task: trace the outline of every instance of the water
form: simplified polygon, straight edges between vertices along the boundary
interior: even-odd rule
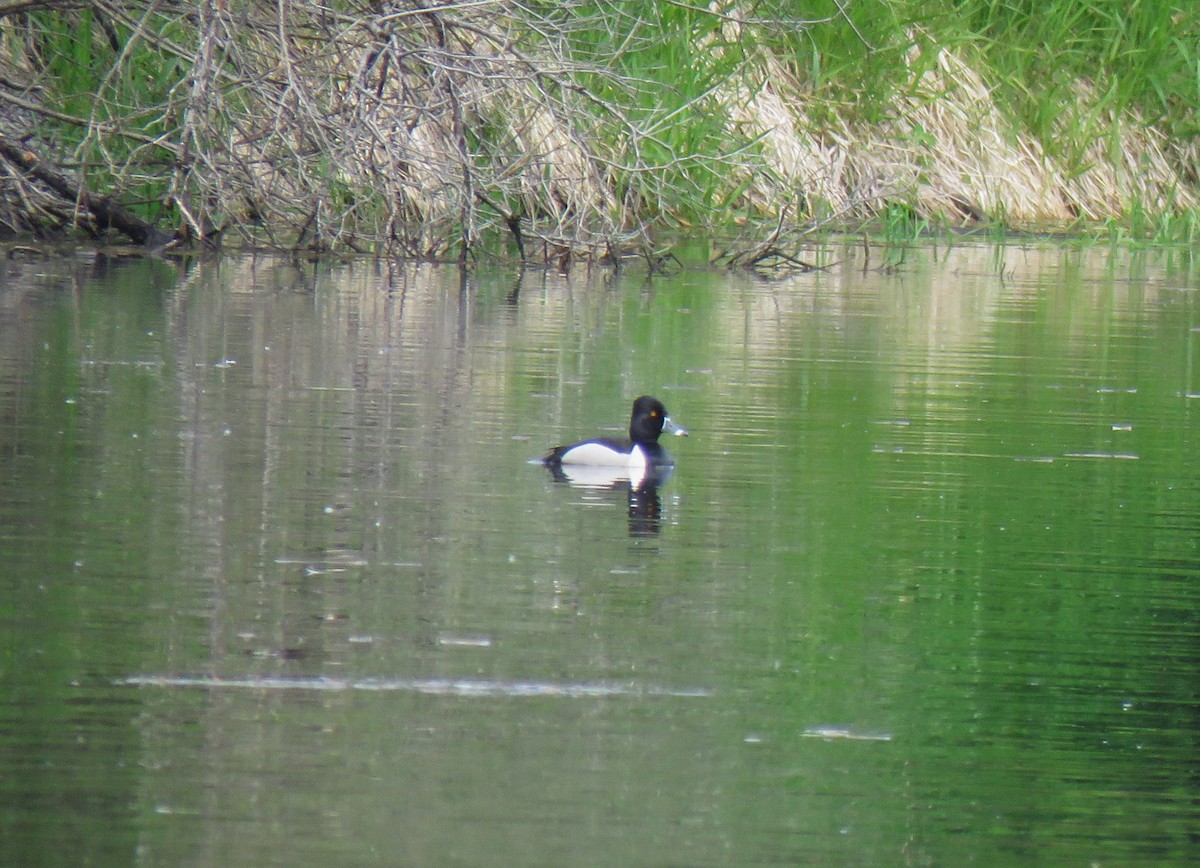
[[[839,267],[779,282],[697,271],[662,279],[459,273],[453,269],[232,258],[178,268],[165,262],[7,261],[0,272],[0,690],[0,863],[297,865],[1190,864],[1197,858],[1200,465],[1193,460],[1200,402],[1196,265],[1180,252],[965,247],[915,250],[899,270],[862,272],[853,250],[833,251]],[[656,393],[692,437],[669,442],[679,467],[654,493],[566,485],[529,461],[555,443],[625,426],[632,397]]]

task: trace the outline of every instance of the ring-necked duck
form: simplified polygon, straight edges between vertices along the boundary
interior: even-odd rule
[[[650,396],[640,396],[633,403],[628,439],[598,438],[555,448],[542,460],[547,466],[553,468],[569,465],[638,468],[674,465],[672,457],[658,442],[661,433],[665,431],[680,436],[687,436],[686,430],[671,421],[662,402]]]

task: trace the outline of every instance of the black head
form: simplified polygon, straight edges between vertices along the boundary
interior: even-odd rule
[[[670,430],[677,430],[670,422],[667,411],[662,402],[652,396],[640,396],[634,402],[632,410],[629,434],[633,443],[656,444],[665,426]]]

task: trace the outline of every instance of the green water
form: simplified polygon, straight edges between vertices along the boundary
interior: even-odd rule
[[[1186,252],[963,247],[914,250],[899,270],[861,272],[850,249],[830,271],[773,283],[724,273],[574,277],[356,263],[300,266],[272,258],[227,258],[203,264],[6,261],[0,277],[0,864],[393,865],[1193,864],[1200,856],[1200,538],[1198,273]],[[692,436],[669,444],[679,467],[655,493],[567,485],[529,461],[557,443],[625,427],[632,397],[656,393]]]

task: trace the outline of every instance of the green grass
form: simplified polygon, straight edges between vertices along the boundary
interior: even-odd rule
[[[1094,140],[1107,141],[1111,159],[1121,146],[1121,131],[1113,119],[1133,117],[1143,119],[1175,137],[1195,137],[1200,103],[1200,5],[1180,0],[1086,0],[968,0],[943,14],[961,16],[982,55],[994,72],[994,99],[1053,154],[1082,166],[1084,149]]]
[[[186,78],[187,68],[178,58],[161,54],[137,40],[126,25],[109,20],[101,24],[90,10],[84,9],[53,13],[33,12],[21,18],[20,34],[5,34],[23,37],[25,58],[33,65],[47,89],[46,103],[56,111],[87,123],[74,124],[55,119],[43,119],[38,131],[44,140],[58,144],[61,159],[87,167],[91,189],[119,193],[131,201],[144,203],[140,208],[148,218],[156,218],[170,161],[162,149],[146,148],[144,138],[171,132],[172,91]],[[152,19],[147,26],[166,38],[184,35],[177,24]],[[140,135],[140,140],[107,133],[108,125],[113,122]]]

